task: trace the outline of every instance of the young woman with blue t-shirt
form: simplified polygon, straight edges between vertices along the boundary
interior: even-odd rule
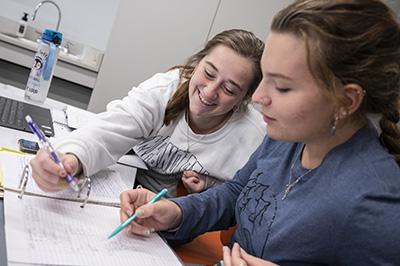
[[[136,212],[139,218],[128,226],[127,231],[141,234],[160,230],[172,245],[182,243],[204,232],[225,229],[236,224],[237,228],[223,254],[223,265],[400,265],[400,170],[399,166],[400,152],[399,109],[400,39],[400,28],[392,11],[379,0],[297,0],[274,17],[261,62],[263,79],[253,96],[253,101],[261,103],[261,112],[266,123],[267,136],[245,166],[229,181],[205,192],[171,200],[161,200],[155,204],[144,205],[154,194],[142,189],[128,191],[121,194],[121,220],[125,221],[130,213]],[[373,114],[380,120],[379,133],[370,119]]]

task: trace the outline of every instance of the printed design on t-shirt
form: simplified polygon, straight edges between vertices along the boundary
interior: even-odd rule
[[[267,228],[267,231],[261,252],[260,257],[262,257],[270,234],[271,228],[275,219],[277,211],[277,195],[275,194],[270,195],[268,190],[270,186],[258,181],[259,177],[263,174],[262,172],[256,174],[249,179],[249,181],[239,197],[238,202],[238,210],[239,214],[244,211],[250,209],[251,213],[248,217],[248,222],[244,223],[240,233],[246,238],[245,243],[251,246],[246,246],[246,249],[253,254],[257,254],[252,245],[251,236],[259,232],[254,230],[261,228]],[[273,213],[266,213],[269,209]]]
[[[185,150],[179,148],[170,142],[170,136],[163,136],[157,135],[137,145],[133,148],[135,152],[146,164],[150,168],[154,171],[161,174],[170,175],[178,173],[181,173],[186,170],[191,170],[204,175],[210,175],[210,173],[201,165],[196,156]]]

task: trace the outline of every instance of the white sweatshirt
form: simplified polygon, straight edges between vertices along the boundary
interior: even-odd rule
[[[123,155],[133,147],[135,151],[145,162],[149,170],[138,169],[137,177],[139,182],[150,189],[156,192],[164,188],[168,189],[167,197],[174,197],[176,193],[176,186],[184,170],[192,170],[210,176],[207,180],[206,189],[232,178],[237,170],[241,168],[247,161],[252,152],[259,146],[265,134],[265,124],[260,113],[251,107],[244,112],[235,112],[224,126],[214,133],[207,135],[197,135],[188,128],[183,114],[168,126],[164,126],[163,121],[167,104],[181,82],[178,69],[164,73],[157,74],[132,89],[124,99],[110,102],[107,106],[107,111],[99,114],[83,127],[56,141],[55,146],[61,152],[75,154],[81,161],[86,175],[91,175],[104,168],[113,164]],[[186,153],[189,138],[190,153]]]

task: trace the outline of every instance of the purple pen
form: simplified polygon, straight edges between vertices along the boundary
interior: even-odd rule
[[[47,139],[44,134],[37,125],[28,114],[25,118],[27,122],[34,134],[38,137],[41,144],[43,148],[47,149],[50,153],[55,162],[64,168],[64,167],[61,160],[54,149],[51,144]],[[80,190],[79,189],[77,183],[70,173],[68,172],[67,171],[66,179],[71,188],[72,188],[76,191]]]

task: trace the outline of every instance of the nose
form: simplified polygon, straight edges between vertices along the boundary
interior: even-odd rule
[[[263,87],[262,83],[260,83],[256,90],[253,94],[252,97],[252,101],[256,103],[258,103],[262,105],[269,105],[271,101],[271,100],[267,93],[267,89]]]
[[[203,93],[207,98],[214,99],[218,97],[218,90],[220,89],[221,85],[217,82],[209,82],[205,88],[204,86]]]

